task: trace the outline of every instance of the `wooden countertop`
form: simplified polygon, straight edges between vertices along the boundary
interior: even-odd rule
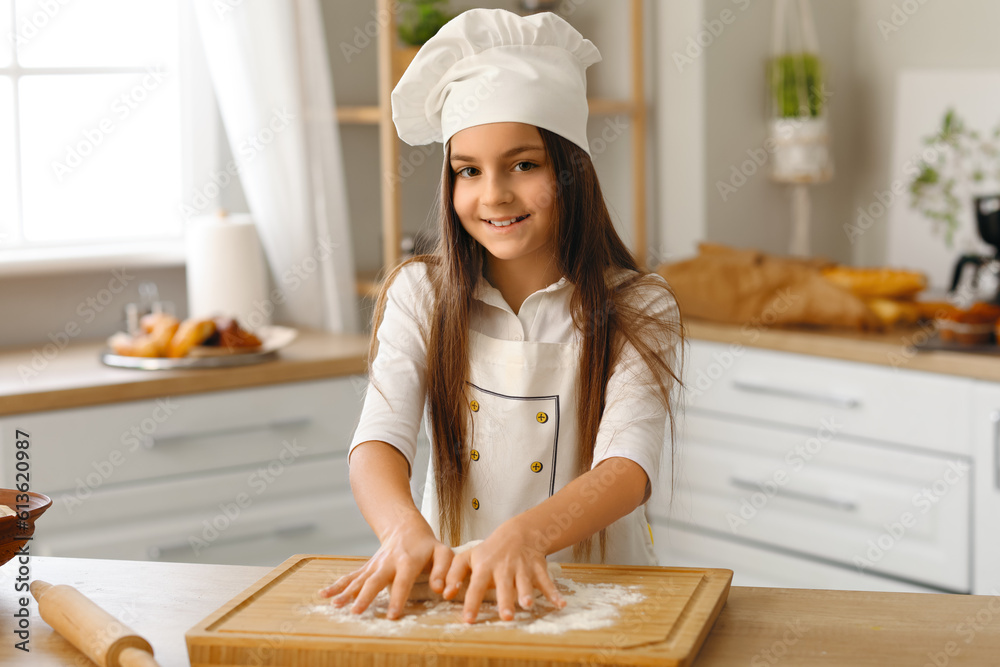
[[[721,667],[758,665],[883,667],[890,664],[968,666],[1000,665],[1000,597],[732,587],[728,601],[695,662],[696,667]],[[159,663],[165,667],[189,665],[183,634],[196,623],[265,574],[271,568],[62,558],[31,558],[31,578],[72,585],[151,642]],[[33,598],[30,604],[30,654],[14,648],[15,636],[8,631],[0,645],[0,664],[51,667],[84,663],[83,656],[40,619]],[[0,568],[0,584],[6,589],[0,597],[0,613],[8,630],[19,603],[14,588],[18,565],[16,559]]]
[[[53,354],[54,344],[49,351],[51,359],[44,358],[44,345],[28,348],[0,350],[0,416],[154,398],[164,396],[237,389],[270,384],[312,380],[365,372],[368,340],[364,335],[338,335],[313,331],[300,331],[297,339],[279,352],[276,361],[232,368],[165,371],[148,371],[107,367],[100,362],[99,355],[105,348],[104,341],[75,343]]]
[[[1000,382],[1000,354],[996,355],[948,351],[917,350],[913,344],[925,341],[933,331],[929,328],[902,328],[882,333],[867,333],[850,331],[764,328],[744,327],[690,319],[685,321],[688,337],[694,339],[881,365],[902,369],[923,371]]]
[[[186,394],[235,389],[286,382],[305,381],[365,372],[368,340],[365,336],[302,331],[293,343],[279,352],[279,358],[272,362],[225,369],[151,371],[111,368],[100,363],[99,354],[104,348],[104,341],[74,343],[47,360],[41,355],[43,347],[0,350],[0,416]],[[925,330],[914,328],[879,334],[841,331],[750,328],[693,320],[686,321],[689,338],[716,342],[818,356],[1000,382],[1000,356],[942,351],[916,351],[912,345],[928,334]]]

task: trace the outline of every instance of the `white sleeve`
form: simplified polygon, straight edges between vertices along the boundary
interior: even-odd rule
[[[662,453],[667,443],[668,418],[659,389],[650,370],[633,346],[628,345],[622,352],[613,369],[606,388],[605,407],[595,444],[593,467],[611,457],[622,457],[633,461],[647,473],[651,490],[656,487]],[[676,302],[667,292],[658,289],[659,295],[643,309],[648,313],[669,320],[677,320],[679,316]],[[671,368],[676,369],[677,340],[659,341],[660,354],[665,356]]]
[[[377,331],[378,352],[369,370],[369,382],[359,422],[350,447],[350,452],[361,443],[374,440],[388,443],[399,450],[407,460],[411,472],[417,446],[417,437],[425,400],[426,376],[426,343],[423,332],[429,325],[427,306],[430,302],[431,292],[425,264],[414,263],[401,270],[389,288],[382,321]]]

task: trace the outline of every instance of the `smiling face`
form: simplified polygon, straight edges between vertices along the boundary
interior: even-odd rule
[[[539,131],[533,126],[520,123],[495,123],[471,127],[456,133],[450,140],[450,164],[454,180],[452,201],[463,228],[486,249],[488,271],[521,271],[549,273],[555,262],[555,238],[557,210],[555,205],[556,179]]]

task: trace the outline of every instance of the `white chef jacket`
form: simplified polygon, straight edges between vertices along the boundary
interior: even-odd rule
[[[412,471],[419,426],[426,403],[426,342],[424,333],[429,332],[432,291],[425,263],[415,262],[402,268],[388,291],[383,318],[378,330],[379,349],[370,369],[371,380],[381,391],[369,385],[360,419],[351,444],[351,449],[366,441],[382,441],[394,446],[404,455]],[[634,349],[627,347],[620,356],[608,381],[605,408],[597,436],[592,466],[596,466],[607,458],[620,457],[632,460],[646,472],[652,489],[656,485],[662,452],[666,444],[666,417],[657,387],[651,380],[650,371]],[[569,343],[580,341],[580,334],[573,324],[570,307],[573,285],[565,278],[528,296],[516,315],[497,290],[481,277],[475,289],[470,315],[470,329],[499,340]],[[665,290],[656,290],[642,309],[648,313],[674,319],[678,317],[677,304]],[[662,341],[662,352],[673,366],[676,341]]]

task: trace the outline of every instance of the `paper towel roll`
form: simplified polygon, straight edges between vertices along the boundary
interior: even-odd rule
[[[267,271],[256,228],[250,215],[228,215],[198,217],[191,221],[186,230],[188,317],[201,318],[223,315],[237,318],[243,326],[252,329],[269,324],[272,309],[267,302]]]

